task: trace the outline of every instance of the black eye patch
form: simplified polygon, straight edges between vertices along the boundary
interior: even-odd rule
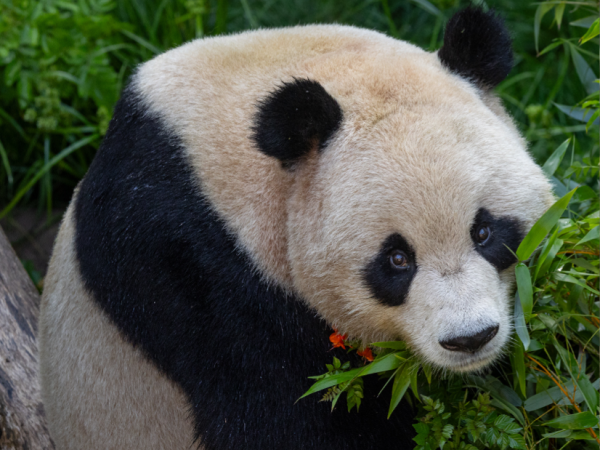
[[[480,208],[475,218],[470,231],[472,239],[474,243],[476,251],[499,271],[505,270],[517,261],[515,257],[511,252],[516,252],[517,249],[524,237],[523,228],[520,222],[514,218],[506,217],[495,217],[491,215],[489,211],[484,208]],[[481,229],[488,227],[490,234],[484,243],[480,243],[481,239],[479,232]]]
[[[375,298],[384,305],[391,306],[397,306],[403,304],[409,291],[410,286],[418,267],[417,268],[415,252],[405,239],[399,233],[395,233],[387,237],[383,243],[379,252],[367,265],[363,270],[363,274],[364,280]],[[402,255],[403,263],[400,267],[397,263],[398,255]]]

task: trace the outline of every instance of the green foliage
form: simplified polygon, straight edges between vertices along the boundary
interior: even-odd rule
[[[417,444],[414,450],[454,449],[474,450],[480,448],[498,447],[502,449],[526,449],[525,442],[521,434],[522,428],[514,419],[504,414],[499,414],[491,404],[489,393],[480,393],[473,401],[457,400],[452,411],[445,412],[446,408],[444,403],[426,396],[421,396],[423,403],[420,409],[424,412],[418,424],[414,425],[417,435],[414,439]]]

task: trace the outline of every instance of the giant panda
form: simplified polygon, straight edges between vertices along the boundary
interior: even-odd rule
[[[447,24],[442,48],[433,54],[373,31],[340,25],[316,25],[257,31],[194,41],[156,57],[138,68],[117,105],[106,137],[63,218],[46,279],[40,319],[41,384],[49,428],[58,449],[411,449],[413,412],[404,404],[387,420],[388,396],[377,397],[377,379],[364,382],[367,397],[358,413],[335,409],[313,397],[296,402],[331,359],[330,327],[368,342],[402,338],[426,362],[453,373],[481,370],[502,355],[511,334],[510,296],[514,287],[514,249],[553,200],[550,184],[527,152],[526,144],[492,90],[512,69],[512,53],[508,31],[497,14],[470,7],[455,14]]]

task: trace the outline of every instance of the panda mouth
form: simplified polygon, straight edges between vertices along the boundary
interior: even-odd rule
[[[470,354],[457,358],[454,364],[446,365],[446,368],[453,371],[462,373],[471,372],[475,372],[484,369],[494,361],[499,354],[496,352],[493,351],[489,352],[485,352],[485,355]]]

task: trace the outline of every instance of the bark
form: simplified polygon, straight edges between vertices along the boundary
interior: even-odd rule
[[[40,297],[37,291],[12,248],[0,226],[0,450],[37,450],[54,448],[48,432],[40,394],[37,341],[37,321]]]

